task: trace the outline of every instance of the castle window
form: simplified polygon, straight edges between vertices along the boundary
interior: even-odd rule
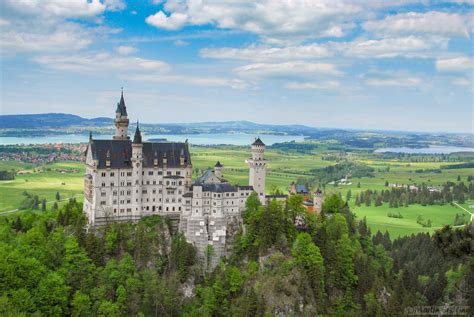
[[[132,182],[127,182],[127,186],[132,186]]]
[[[105,171],[104,173],[103,171],[101,174],[102,177],[105,177],[106,175]]]
[[[113,202],[114,205],[117,204],[117,200],[114,199]]]
[[[167,175],[169,176],[173,174],[172,173],[171,171],[167,171]]]
[[[156,180],[154,180],[153,183],[153,185],[156,185]]]
[[[148,174],[149,175],[153,175],[153,171],[149,171]]]
[[[166,207],[166,211],[169,211],[169,207]]]
[[[131,202],[129,198],[127,201],[127,204],[130,204]]]
[[[142,175],[144,175],[144,171],[142,171]]]
[[[181,207],[178,207],[178,210],[181,211]]]
[[[131,190],[127,190],[127,195],[131,195]]]
[[[101,206],[102,204],[102,206],[106,204],[106,202],[105,201],[101,201],[100,204]]]
[[[173,211],[175,211],[175,207],[173,205],[172,210]]]
[[[213,213],[216,213],[216,211],[217,210],[213,209]]]
[[[157,209],[156,208],[155,206],[152,206],[152,210],[153,212]]]
[[[109,186],[114,187],[114,183],[113,182],[109,184],[111,185]]]
[[[127,208],[126,212],[127,210],[127,212],[131,212],[131,208]]]
[[[176,171],[176,175],[179,176],[181,175],[181,172],[180,171]]]
[[[132,176],[132,172],[127,172],[127,176]]]
[[[117,191],[113,191],[113,196],[117,196]]]
[[[182,185],[182,181],[179,181],[179,185]]]
[[[147,183],[148,186],[150,183],[150,181],[145,182]]]
[[[162,206],[160,206],[157,208],[161,211],[162,210]]]
[[[124,177],[122,176],[125,176],[125,172],[122,172],[121,171],[120,176]]]
[[[153,189],[152,192],[154,194],[156,194],[156,189]]]
[[[113,177],[114,176],[114,172],[110,172],[110,176]]]
[[[106,192],[101,192],[101,197],[102,197],[106,196]]]
[[[158,175],[162,175],[162,171],[158,171],[157,173]]]
[[[102,182],[101,186],[102,184],[102,188],[103,187],[107,186],[105,184],[105,182]]]

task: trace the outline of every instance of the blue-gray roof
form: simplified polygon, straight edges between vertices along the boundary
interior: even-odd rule
[[[106,168],[107,155],[109,155],[110,164],[109,168],[124,168],[131,167],[132,147],[132,140],[99,140],[91,139],[91,145],[92,155],[94,160],[98,160],[98,168]],[[163,156],[166,156],[168,167],[180,167],[180,157],[183,156],[185,165],[191,165],[191,158],[187,143],[175,142],[143,142],[143,167],[154,167],[154,163],[155,157],[158,161],[158,165],[163,167]]]
[[[308,191],[306,185],[302,185],[298,184],[297,183],[296,188],[297,193],[308,193]]]

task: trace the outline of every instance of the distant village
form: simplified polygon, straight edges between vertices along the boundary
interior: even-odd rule
[[[58,161],[84,161],[84,153],[88,144],[79,144],[57,143],[55,144],[46,144],[24,145],[6,145],[0,146],[0,161],[15,161],[27,163],[38,164],[50,163]]]

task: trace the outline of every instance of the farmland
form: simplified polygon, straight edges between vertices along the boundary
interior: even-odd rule
[[[322,186],[326,195],[340,192],[344,198],[350,189],[353,196],[367,189],[380,191],[385,188],[386,182],[401,184],[423,183],[433,186],[440,186],[448,181],[455,182],[459,179],[466,184],[468,176],[474,176],[473,170],[468,168],[442,169],[453,162],[429,160],[419,162],[385,158],[365,152],[356,152],[346,156],[342,159],[366,165],[373,169],[372,177],[349,178],[348,184],[320,184],[312,182],[313,186]],[[16,209],[23,198],[22,193],[26,191],[52,203],[55,199],[56,192],[60,193],[61,199],[76,196],[81,199],[83,179],[83,164],[79,162],[60,162],[36,166],[32,164],[10,161],[0,161],[0,170],[17,170],[16,179],[0,182],[0,212]],[[373,232],[377,230],[388,231],[393,236],[405,235],[425,231],[431,232],[446,224],[453,224],[455,215],[464,213],[467,219],[469,215],[459,207],[449,204],[428,206],[412,205],[407,207],[389,208],[387,204],[378,207],[361,205],[360,207],[355,206],[353,197],[349,202],[352,211],[360,218],[365,217]],[[323,160],[324,156],[331,152],[322,146],[309,151],[300,152],[268,148],[265,156],[269,160],[266,187],[267,193],[277,189],[286,193],[289,183],[296,180],[305,181],[311,180],[313,170],[337,164],[335,160]],[[219,147],[192,147],[193,177],[197,177],[204,169],[211,168],[219,160],[224,166],[223,175],[231,183],[248,184],[248,171],[245,160],[249,155],[249,149],[245,147],[231,146],[221,146]],[[427,229],[416,222],[419,215],[431,220],[433,226]],[[404,218],[391,218],[386,215],[391,211],[400,212]],[[468,208],[472,201],[466,201],[462,206]],[[468,156],[465,161],[470,163],[473,159]],[[462,159],[455,164],[463,163]]]

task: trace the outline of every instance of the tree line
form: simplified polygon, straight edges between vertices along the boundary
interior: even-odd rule
[[[410,187],[406,186],[402,187],[393,187],[378,191],[369,189],[362,191],[355,195],[355,205],[360,207],[363,203],[366,206],[381,206],[387,202],[390,208],[396,208],[415,204],[419,204],[423,206],[430,205],[441,205],[455,201],[459,203],[464,203],[468,199],[474,199],[474,186],[471,181],[467,186],[462,182],[457,183],[451,182],[447,182],[438,189],[425,185]],[[388,186],[388,181],[385,185]]]

